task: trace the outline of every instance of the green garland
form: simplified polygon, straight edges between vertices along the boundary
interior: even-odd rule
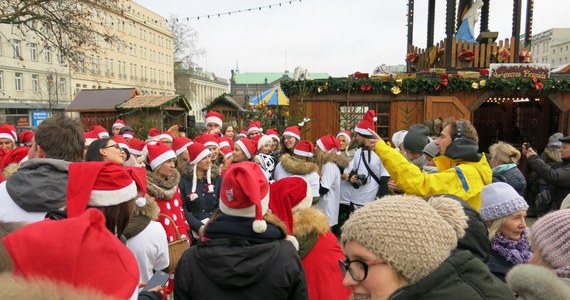
[[[504,94],[512,93],[530,95],[541,95],[562,92],[570,92],[570,82],[566,79],[547,79],[535,81],[531,78],[522,77],[508,78],[460,78],[449,75],[447,81],[441,77],[437,78],[426,77],[406,78],[402,80],[388,79],[390,80],[339,78],[331,78],[319,80],[295,81],[289,80],[281,83],[281,87],[288,97],[320,94],[325,95],[344,93],[371,94],[382,94],[393,95],[401,93],[406,94],[420,94],[435,95],[445,92],[458,92],[462,91],[476,93],[487,91],[495,91]]]

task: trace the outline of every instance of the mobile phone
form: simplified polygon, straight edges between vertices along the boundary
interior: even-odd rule
[[[169,274],[162,271],[156,271],[158,272],[154,273],[147,283],[147,284],[142,290],[142,291],[146,291],[155,287],[159,286],[163,286],[167,283],[169,278]]]

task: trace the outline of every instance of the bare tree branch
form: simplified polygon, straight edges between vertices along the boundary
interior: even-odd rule
[[[198,32],[187,24],[183,22],[179,22],[176,15],[171,15],[167,23],[167,29],[173,33],[174,67],[175,70],[180,69],[187,69],[197,65],[195,60],[200,56],[204,55],[205,51],[204,49],[198,47]]]

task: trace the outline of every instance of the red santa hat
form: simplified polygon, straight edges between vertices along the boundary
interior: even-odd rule
[[[146,172],[144,168],[136,167],[125,167],[113,162],[76,162],[69,165],[69,175],[67,191],[67,211],[68,217],[74,217],[78,216],[86,210],[88,206],[103,207],[117,205],[126,202],[146,193]]]
[[[211,154],[211,152],[206,146],[201,143],[197,142],[195,142],[187,147],[187,149],[189,153],[189,163],[193,165],[196,165],[197,163]]]
[[[214,146],[219,148],[218,140],[218,136],[213,134],[204,133],[196,137],[195,137],[194,141],[202,143],[203,145],[207,147],[210,146]]]
[[[5,236],[2,241],[13,262],[13,273],[24,278],[48,278],[54,281],[66,283],[76,288],[93,289],[117,299],[130,299],[139,282],[139,269],[135,256],[121,241],[106,228],[104,215],[97,209],[89,209],[77,217],[54,221],[48,219],[27,225]]]
[[[283,133],[283,136],[287,136],[286,135],[295,137],[297,140],[301,140],[299,128],[297,125],[292,125],[294,126],[287,127]]]
[[[292,210],[295,208],[307,208],[312,206],[313,197],[312,188],[305,179],[299,176],[292,176],[277,180],[270,185],[270,196],[269,207],[273,213],[284,222],[290,234],[293,234],[293,221]]]
[[[246,138],[247,136],[247,131],[241,130],[238,135],[238,138]]]
[[[16,140],[11,130],[7,124],[3,124],[5,125],[0,126],[0,138],[8,139],[13,142]]]
[[[271,129],[267,129],[266,133],[269,137],[277,139],[279,142],[280,140],[279,134],[276,128],[269,128]]]
[[[322,137],[316,141],[316,145],[324,152],[335,151],[335,152],[339,150],[340,146],[340,141],[332,135],[329,134]]]
[[[220,150],[224,156],[225,159],[227,159],[231,157],[232,155],[233,157],[233,152],[231,148],[226,147],[222,147],[221,149],[220,147]]]
[[[13,141],[15,141],[18,137],[17,131],[15,126],[14,125],[9,123],[4,123],[6,124],[1,125],[7,127],[10,131],[13,138]]]
[[[117,119],[112,125],[112,129],[114,129],[116,127],[122,128],[122,127],[126,126],[123,120],[119,119]]]
[[[145,142],[137,138],[132,138],[128,143],[129,151],[131,154],[139,156],[142,155],[142,151],[145,146]]]
[[[151,140],[158,140],[158,138],[160,135],[160,131],[158,129],[154,128],[150,128],[148,132],[148,134],[147,138]]]
[[[134,133],[130,131],[126,131],[121,135],[126,139],[130,139],[134,138]]]
[[[304,140],[300,140],[295,147],[293,153],[296,155],[304,157],[313,157],[314,146],[310,141]]]
[[[31,130],[24,130],[26,131],[22,131],[19,136],[19,141],[22,146],[30,146],[33,138],[35,134],[35,132]]]
[[[122,149],[126,149],[128,152],[129,148],[128,143],[122,135],[113,135],[112,140],[116,142],[119,146]]]
[[[260,150],[264,145],[268,143],[272,143],[273,142],[271,137],[267,135],[258,135],[254,138],[257,138],[257,145],[257,149]],[[258,138],[256,137],[260,137]]]
[[[255,122],[250,122],[247,129],[247,133],[249,134],[254,131],[257,131],[261,133],[264,130],[261,127],[261,122],[259,121],[253,121]]]
[[[86,147],[90,146],[91,143],[96,140],[100,138],[99,137],[95,131],[87,131],[89,132],[84,132],[83,134],[85,141],[85,145]]]
[[[220,194],[220,209],[225,215],[253,218],[255,219],[252,225],[253,231],[257,233],[262,233],[266,231],[267,225],[263,218],[268,209],[269,199],[269,184],[260,167],[255,162],[240,162],[242,163],[232,164],[226,171],[222,182]]]
[[[352,138],[351,133],[349,131],[345,130],[341,131],[336,135],[337,140],[340,136],[343,136],[347,138],[348,139],[348,143],[350,143]]]
[[[221,128],[223,124],[223,116],[221,113],[214,111],[209,111],[206,115],[205,124],[207,125],[211,123],[213,123],[219,125]]]
[[[176,156],[180,156],[183,152],[187,150],[187,147],[193,144],[193,142],[190,138],[184,137],[176,137],[178,138],[174,138],[172,150],[175,151]]]
[[[1,168],[0,167],[0,171],[4,170],[5,167],[11,164],[15,164],[19,165],[23,161],[27,160],[27,156],[29,152],[30,148],[28,147],[18,147],[9,152],[4,158],[0,164]]]
[[[171,133],[168,131],[167,130],[163,131],[158,137],[158,140],[161,140],[166,139],[171,142],[173,142],[173,137]]]
[[[149,143],[146,145],[147,149],[149,165],[153,171],[157,168],[163,163],[171,159],[176,158],[175,152],[168,146],[162,142],[159,141],[155,143]],[[145,151],[143,150],[143,156]]]
[[[374,131],[375,131],[375,127],[374,123],[377,121],[376,114],[375,110],[368,110],[365,114],[363,118],[358,124],[355,129],[356,132],[362,136],[366,138],[373,138],[373,135],[367,130],[370,129]]]
[[[106,129],[99,125],[98,125],[94,127],[93,130],[101,140],[103,138],[108,138],[109,136],[109,134]]]
[[[235,144],[233,140],[225,136],[221,136],[223,137],[218,137],[218,143],[220,147],[220,149],[223,148],[229,148],[231,152],[234,147],[234,143]]]
[[[240,147],[240,148],[244,153],[248,159],[251,159],[255,154],[257,150],[257,142],[251,139],[245,138],[241,138],[234,144],[236,145]]]

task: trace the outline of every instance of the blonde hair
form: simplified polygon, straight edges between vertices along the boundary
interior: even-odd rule
[[[488,226],[489,236],[488,234],[489,239],[492,239],[497,233],[500,228],[505,222],[509,216],[507,216],[494,220],[488,222]]]
[[[329,162],[334,161],[334,157],[337,155],[335,151],[326,152],[322,151],[319,147],[315,147],[314,154],[314,160],[315,162],[318,166],[318,172],[320,178],[322,175],[322,169],[325,164]]]
[[[498,159],[499,164],[508,164],[513,163],[517,164],[520,159],[521,155],[520,151],[515,148],[509,144],[502,142],[498,142],[498,143],[491,145],[489,148],[490,155],[494,158]]]

